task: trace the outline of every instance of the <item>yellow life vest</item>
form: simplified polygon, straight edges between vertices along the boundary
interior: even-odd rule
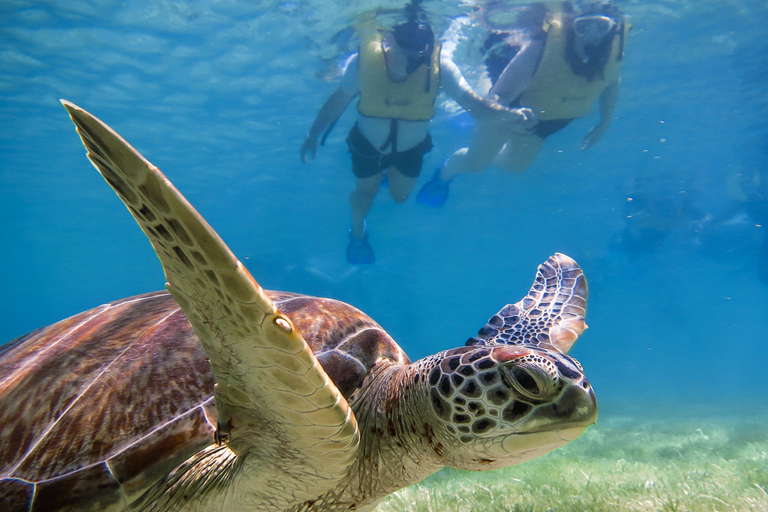
[[[625,34],[615,34],[609,58],[603,70],[603,77],[589,80],[585,77],[574,74],[565,56],[567,38],[563,13],[555,12],[550,15],[545,25],[547,33],[543,54],[531,84],[523,92],[520,97],[520,107],[530,107],[541,120],[572,119],[585,116],[605,88],[619,78],[621,63],[622,42],[630,28],[630,24],[626,21],[622,27]]]
[[[435,114],[434,102],[439,90],[439,45],[436,44],[431,56],[431,65],[429,69],[424,63],[402,82],[394,82],[388,76],[384,52],[381,44],[382,36],[380,31],[376,31],[366,38],[362,38],[358,60],[360,92],[358,110],[363,116],[385,118],[393,118],[411,121],[426,121],[432,119]]]

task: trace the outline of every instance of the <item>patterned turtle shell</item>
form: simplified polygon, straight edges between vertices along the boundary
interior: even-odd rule
[[[0,476],[0,499],[4,512],[26,511],[34,493],[34,511],[65,510],[64,505],[83,504],[75,509],[118,510],[125,504],[114,500],[123,493],[128,499],[214,441],[217,424],[213,396],[215,381],[206,354],[182,310],[167,292],[156,292],[106,304],[28,334],[0,348],[0,467],[8,469]],[[379,357],[406,364],[411,362],[394,340],[372,319],[354,307],[340,301],[269,291],[270,298],[298,327],[325,370],[345,398],[349,398]]]

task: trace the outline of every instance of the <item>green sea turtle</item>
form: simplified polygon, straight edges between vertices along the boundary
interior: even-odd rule
[[[533,287],[520,302],[504,306],[467,344],[412,363],[385,330],[358,309],[334,300],[263,290],[205,221],[162,174],[105,124],[72,103],[64,102],[95,166],[120,196],[151,241],[164,267],[168,290],[106,304],[15,340],[0,349],[0,502],[3,512],[69,510],[314,511],[371,510],[383,497],[446,466],[474,470],[494,469],[529,460],[575,439],[597,416],[595,396],[578,362],[566,355],[585,327],[587,283],[576,262],[558,253],[539,266]]]

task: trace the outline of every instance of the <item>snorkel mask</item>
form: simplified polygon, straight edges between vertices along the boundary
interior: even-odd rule
[[[609,15],[615,12],[612,0],[573,0],[572,4],[576,15],[572,22],[572,28],[575,35],[575,49],[584,64],[591,60],[593,51],[602,44],[606,37],[616,32],[618,23],[616,19]]]
[[[613,31],[616,25],[616,21],[608,16],[597,14],[578,15],[573,21],[573,30],[577,36],[593,44],[597,43]]]
[[[397,45],[406,52],[408,60],[406,70],[407,74],[411,74],[423,64],[426,64],[429,68],[431,64],[431,55],[435,44],[434,35],[430,27],[425,23],[413,21],[409,21],[395,26],[393,30],[393,37]]]

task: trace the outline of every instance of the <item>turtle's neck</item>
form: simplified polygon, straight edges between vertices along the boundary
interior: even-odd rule
[[[367,510],[388,494],[420,481],[445,466],[442,457],[443,446],[439,439],[444,436],[435,433],[433,425],[438,425],[428,399],[428,385],[425,378],[415,378],[420,373],[414,365],[402,365],[383,360],[371,370],[360,390],[350,400],[357,419],[361,438],[357,458],[350,471],[348,479],[342,484],[345,488],[342,492],[345,498],[352,498],[357,505],[356,510]]]

